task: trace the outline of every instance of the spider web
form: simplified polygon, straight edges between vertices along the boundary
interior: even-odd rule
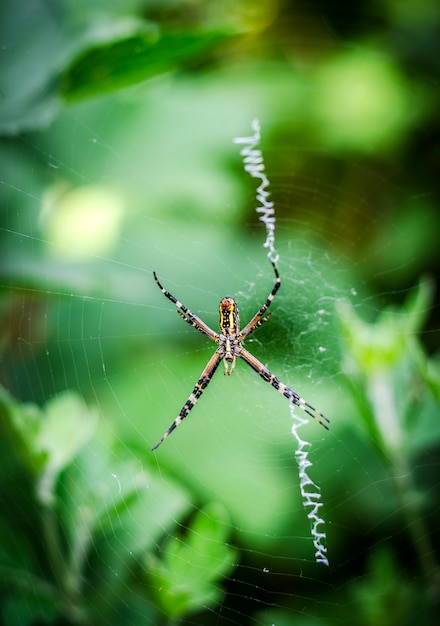
[[[238,144],[245,144],[241,151],[244,162],[245,169],[251,176],[259,181],[257,189],[257,197],[258,205],[256,209],[260,221],[264,223],[266,230],[266,239],[263,246],[268,249],[267,256],[271,262],[278,263],[279,257],[275,248],[275,212],[273,202],[268,199],[269,193],[269,181],[265,173],[264,161],[258,145],[260,140],[260,125],[258,120],[253,120],[252,127],[254,134],[249,137],[236,138],[234,142]],[[308,457],[308,449],[311,444],[301,438],[298,431],[300,427],[307,423],[307,420],[296,416],[294,406],[289,406],[294,421],[292,432],[297,442],[298,447],[296,453],[299,468],[300,488],[305,508],[311,507],[308,517],[312,523],[311,531],[316,551],[315,556],[317,562],[329,565],[328,559],[326,555],[327,549],[325,545],[326,534],[322,529],[324,521],[319,515],[319,511],[322,506],[321,496],[319,488],[311,479],[308,472],[312,464]]]
[[[272,317],[245,345],[284,382],[333,420],[328,434],[311,420],[300,429],[307,444],[310,480],[321,489],[330,569],[318,566],[300,487],[285,399],[240,362],[230,379],[217,374],[193,411],[155,455],[149,450],[182,407],[214,347],[181,321],[154,284],[151,271],[156,270],[165,288],[216,329],[219,298],[231,294],[239,301],[242,324],[251,318],[273,286],[273,274],[262,249],[267,232],[253,212],[255,183],[244,175],[233,137],[243,137],[255,112],[269,132],[272,122],[253,92],[240,91],[240,73],[230,76],[229,91],[191,78],[177,83],[167,76],[155,84],[68,108],[44,132],[17,138],[12,151],[3,154],[2,289],[3,349],[2,380],[16,399],[41,406],[71,389],[99,412],[99,424],[89,442],[63,471],[58,489],[65,503],[63,540],[72,551],[103,621],[117,614],[120,623],[150,623],[165,610],[156,603],[150,571],[161,571],[157,563],[170,541],[202,536],[202,522],[220,520],[218,540],[211,539],[212,551],[228,548],[231,568],[213,584],[218,600],[206,599],[180,623],[245,624],[343,622],[349,609],[381,598],[381,570],[389,577],[391,595],[403,576],[402,595],[418,560],[417,545],[425,540],[421,533],[412,545],[400,526],[402,509],[389,510],[394,488],[372,433],[368,431],[347,391],[335,305],[344,300],[376,317],[383,305],[358,278],[362,261],[352,254],[376,219],[367,215],[368,198],[360,192],[344,196],[337,185],[321,181],[318,173],[302,177],[292,169],[291,177],[270,165],[280,151],[290,151],[287,168],[301,156],[289,139],[266,144],[264,152],[277,210],[276,246],[283,285],[273,304]],[[421,519],[426,528],[435,529],[438,455],[426,442],[418,447],[414,463],[428,494]],[[84,550],[70,542],[69,525],[87,527],[87,514],[99,521]],[[32,587],[20,603],[9,603],[5,619],[37,603],[46,617],[40,594]],[[337,251],[327,244],[330,220],[345,244]],[[39,550],[33,559],[49,560],[49,543],[33,537]],[[28,502],[28,484],[19,481],[13,491],[18,501]],[[182,550],[177,556],[183,572],[190,567],[190,554]],[[376,172],[367,173],[379,189],[391,183]],[[134,577],[149,602],[140,605],[132,584]],[[210,578],[213,562],[200,560],[201,577]],[[313,211],[325,205],[332,214],[327,220]],[[383,240],[377,256],[391,250],[392,242]],[[363,232],[352,229],[353,221],[362,218]],[[319,145],[304,148],[322,158]],[[21,534],[10,541],[18,554]],[[80,491],[88,481],[93,497]],[[365,166],[351,164],[352,175]],[[352,204],[360,209],[353,219]]]

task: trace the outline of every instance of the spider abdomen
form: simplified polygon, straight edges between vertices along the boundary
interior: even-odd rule
[[[240,324],[238,308],[235,300],[231,297],[225,297],[220,301],[219,310],[219,325],[221,333],[227,336],[237,335],[240,330]]]

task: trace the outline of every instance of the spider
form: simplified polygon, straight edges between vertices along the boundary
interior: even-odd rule
[[[270,384],[295,405],[300,408],[328,430],[327,424],[331,421],[283,383],[273,374],[257,359],[243,347],[243,341],[271,317],[271,313],[265,314],[280,287],[281,282],[275,262],[271,260],[275,275],[275,284],[266,301],[244,328],[240,330],[239,312],[236,301],[231,297],[227,296],[220,301],[219,310],[219,319],[220,333],[215,332],[198,317],[188,309],[161,285],[155,272],[153,272],[155,281],[162,292],[178,309],[177,313],[189,324],[216,343],[218,347],[208,362],[189,397],[177,417],[152,450],[157,449],[161,444],[188,415],[210,382],[222,359],[224,364],[224,374],[230,376],[234,370],[237,357],[243,359],[264,380]]]

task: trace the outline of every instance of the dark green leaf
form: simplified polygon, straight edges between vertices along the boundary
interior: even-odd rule
[[[203,63],[216,46],[226,38],[225,33],[219,32],[197,33],[166,33],[158,37],[157,32],[150,31],[117,41],[91,48],[83,53],[64,73],[62,93],[65,99],[70,100],[98,94],[138,83],[150,77],[183,67],[189,62]]]

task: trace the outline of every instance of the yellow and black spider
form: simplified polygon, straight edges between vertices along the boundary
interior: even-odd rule
[[[240,357],[266,381],[270,383],[277,390],[328,430],[329,419],[284,384],[274,375],[257,359],[243,347],[243,341],[260,326],[270,318],[271,314],[264,316],[280,287],[281,282],[275,262],[271,261],[276,277],[275,284],[265,303],[241,331],[238,308],[235,300],[231,297],[224,297],[220,302],[219,311],[220,317],[219,321],[220,333],[216,333],[199,318],[188,309],[161,285],[154,271],[154,279],[162,292],[178,309],[178,313],[185,321],[205,335],[219,346],[208,362],[189,397],[177,417],[152,450],[156,449],[173,431],[189,413],[208,385],[222,360],[225,367],[224,375],[231,375],[235,367],[236,358]]]

